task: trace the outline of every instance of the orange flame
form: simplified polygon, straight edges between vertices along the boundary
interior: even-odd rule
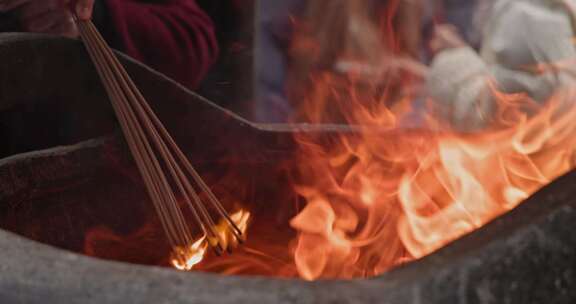
[[[340,133],[327,140],[301,134],[296,138],[300,144],[299,168],[301,177],[295,190],[307,200],[306,206],[291,222],[291,226],[299,232],[294,254],[295,263],[299,274],[303,279],[365,277],[379,274],[396,265],[427,255],[454,240],[482,226],[492,219],[513,208],[540,188],[573,168],[576,143],[576,107],[572,105],[576,97],[576,89],[561,90],[544,105],[537,108],[529,115],[525,109],[533,109],[536,103],[523,95],[508,95],[497,92],[498,104],[497,119],[490,128],[476,134],[463,134],[447,131],[430,131],[444,122],[429,118],[428,130],[401,134],[396,126],[402,115],[393,115],[389,107],[373,107],[380,101],[370,100],[355,84],[344,88],[329,75],[317,79],[309,114],[313,119],[322,115],[313,107],[330,102],[336,107],[342,108],[347,121],[353,125],[361,125],[359,133]]]

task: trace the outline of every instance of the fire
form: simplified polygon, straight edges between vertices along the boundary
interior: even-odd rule
[[[294,135],[297,146],[296,157],[278,167],[291,169],[291,187],[297,195],[275,203],[275,208],[265,208],[271,215],[254,208],[254,229],[259,232],[232,254],[212,259],[208,251],[208,236],[201,236],[188,248],[173,248],[172,266],[180,270],[200,270],[232,275],[241,274],[298,277],[308,280],[365,278],[378,275],[398,265],[426,256],[516,207],[533,193],[576,166],[576,88],[559,88],[547,102],[538,103],[524,94],[504,94],[492,86],[489,93],[495,100],[493,116],[481,132],[463,133],[450,127],[450,122],[434,114],[443,110],[433,106],[436,102],[428,99],[419,129],[402,129],[402,123],[411,117],[414,101],[425,99],[425,93],[419,91],[426,68],[406,58],[406,54],[397,54],[403,47],[392,27],[395,8],[382,21],[385,44],[373,43],[379,36],[378,30],[364,32],[365,13],[346,21],[347,14],[358,11],[361,1],[332,1],[344,11],[337,14],[327,14],[324,2],[313,2],[313,13],[337,18],[342,28],[352,27],[363,31],[338,31],[325,18],[311,18],[319,23],[301,27],[312,32],[294,40],[288,88],[292,99],[305,100],[296,117],[308,123],[333,123],[350,126],[348,130],[329,133],[301,132]],[[215,227],[225,251],[238,245],[222,220]],[[245,187],[241,170],[233,170],[237,175],[222,179],[234,197]],[[241,209],[230,216],[245,235],[252,213]],[[396,8],[400,1],[384,1]],[[246,200],[261,201],[260,196]],[[305,204],[299,207],[298,198]]]
[[[443,122],[431,119],[426,129],[402,133],[396,125],[403,117],[391,115],[390,108],[370,106],[378,101],[354,99],[362,95],[354,85],[345,88],[333,86],[335,82],[329,76],[316,82],[317,92],[323,92],[312,96],[326,100],[311,100],[315,104],[333,102],[334,107],[345,106],[348,123],[361,126],[359,132],[333,134],[329,139],[321,139],[316,136],[298,135],[300,145],[299,166],[301,176],[296,191],[306,199],[306,205],[298,215],[292,219],[291,226],[299,233],[294,252],[295,263],[299,274],[304,279],[365,277],[379,274],[399,264],[427,255],[469,232],[479,228],[496,217],[512,209],[537,190],[573,168],[576,143],[576,107],[572,105],[576,97],[576,90],[570,89],[560,91],[548,102],[530,114],[522,110],[535,103],[526,96],[497,93],[499,107],[498,120],[488,130],[473,134],[465,134],[438,128]]]
[[[402,39],[392,20],[400,2],[391,0],[388,15],[379,18],[387,25],[380,31],[387,43],[377,46],[361,42],[374,41],[370,29],[352,34],[342,31],[335,32],[328,20],[329,14],[321,10],[303,23],[314,25],[317,19],[329,25],[325,28],[305,26],[295,36],[295,66],[289,90],[296,91],[295,98],[301,103],[296,120],[314,124],[335,123],[350,126],[351,131],[328,134],[295,134],[299,149],[295,164],[298,168],[294,188],[306,203],[289,223],[298,233],[293,247],[294,263],[299,276],[306,280],[366,277],[377,275],[400,264],[420,258],[481,227],[496,217],[514,208],[533,193],[574,168],[576,141],[576,88],[558,88],[550,100],[537,102],[525,94],[508,94],[498,91],[493,79],[485,79],[488,89],[484,93],[493,99],[493,116],[487,118],[485,128],[476,133],[464,133],[452,128],[449,119],[434,114],[457,110],[438,106],[441,102],[426,98],[426,92],[419,91],[427,69],[406,58],[408,52],[402,52]],[[426,105],[418,129],[405,130],[402,123],[412,118],[414,101],[425,101]],[[353,24],[357,18],[363,19],[367,17],[347,8],[334,22]],[[321,42],[308,50],[298,42],[311,40]],[[559,62],[546,68],[565,68],[569,63]],[[326,44],[328,36],[338,43]],[[362,29],[372,27],[367,22]]]
[[[224,250],[235,247],[238,245],[236,240],[233,236],[232,231],[230,231],[229,226],[223,219],[215,227],[220,237],[221,243],[220,243]],[[230,215],[231,220],[234,222],[242,233],[245,239],[245,234],[248,224],[250,217],[250,212],[243,210],[242,210]]]
[[[206,235],[204,235],[187,248],[177,247],[173,249],[173,258],[171,259],[171,263],[177,270],[189,271],[204,260],[208,245],[208,239]],[[230,230],[229,225],[222,218],[219,223],[213,228],[218,232],[220,239],[220,244],[224,250],[230,249],[235,247],[238,245]],[[245,238],[246,231],[248,227],[248,223],[250,219],[250,212],[244,210],[240,210],[230,216],[230,217],[240,230]]]

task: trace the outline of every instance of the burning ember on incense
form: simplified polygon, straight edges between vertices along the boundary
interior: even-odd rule
[[[195,265],[201,262],[207,249],[208,245],[206,241],[206,236],[203,236],[188,248],[180,248],[178,247],[174,248],[175,256],[171,262],[174,267],[179,270],[185,270],[187,271],[192,270]],[[184,259],[180,259],[180,257],[184,257]]]
[[[204,235],[187,248],[175,247],[173,257],[171,260],[172,265],[179,270],[191,271],[196,265],[202,261],[208,247],[208,240],[206,235]],[[238,244],[231,231],[227,223],[222,220],[215,228],[218,233],[219,233],[222,246],[224,250],[229,250],[237,246]],[[248,227],[248,223],[250,219],[250,213],[244,210],[241,210],[229,216],[241,231],[244,236]]]

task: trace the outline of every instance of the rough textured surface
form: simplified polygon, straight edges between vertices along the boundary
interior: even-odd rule
[[[2,169],[0,172],[0,201],[4,201],[9,199],[14,200],[15,196],[21,199],[32,199],[40,197],[46,194],[41,191],[34,191],[43,188],[59,188],[58,183],[62,186],[74,185],[76,180],[89,175],[91,171],[106,165],[104,158],[104,139],[92,140],[68,147],[59,147],[48,150],[18,155],[0,160],[0,166]],[[90,167],[86,166],[87,163],[91,163]]]
[[[105,261],[82,256],[31,241],[6,231],[0,231],[0,303],[387,303],[391,304],[420,303],[576,303],[576,235],[572,231],[576,218],[576,173],[570,173],[539,192],[515,210],[430,256],[371,280],[316,282],[239,277],[226,277],[197,273],[183,273],[172,270]],[[294,127],[271,125],[264,126],[252,124],[201,99],[161,76],[131,61],[125,61],[136,80],[162,117],[169,118],[167,125],[195,159],[212,159],[227,155],[271,161],[289,153],[291,145],[288,132],[294,131]],[[0,35],[0,111],[16,105],[38,102],[41,98],[50,96],[59,102],[71,103],[85,97],[83,106],[77,109],[96,116],[84,116],[91,119],[107,111],[101,89],[79,43],[67,40],[28,35]],[[0,161],[0,207],[22,198],[23,193],[33,193],[44,185],[63,183],[89,174],[99,167],[102,148],[102,142],[87,142],[74,147],[66,147],[14,157]],[[298,131],[316,131],[312,126],[298,126]],[[201,145],[206,142],[215,143],[207,147]],[[18,177],[14,172],[27,172]],[[63,69],[63,60],[70,64]],[[327,131],[339,128],[332,125]],[[25,79],[31,82],[22,84]]]

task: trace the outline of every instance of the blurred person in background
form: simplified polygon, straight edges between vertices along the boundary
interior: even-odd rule
[[[258,18],[256,22],[256,52],[255,56],[256,94],[251,115],[255,121],[262,123],[286,123],[293,113],[292,105],[287,100],[286,83],[290,64],[289,51],[295,28],[295,23],[301,15],[307,4],[307,0],[284,0],[280,1],[261,1],[257,3]]]
[[[420,24],[421,2],[411,0],[376,0],[360,1],[338,0],[287,0],[283,1],[261,1],[258,8],[259,18],[257,23],[256,78],[257,95],[254,108],[254,117],[258,122],[271,123],[300,122],[309,121],[301,112],[305,102],[305,96],[313,95],[315,88],[313,78],[322,73],[346,74],[360,72],[367,78],[375,78],[375,74],[381,75],[395,63],[390,57],[400,56],[415,59],[420,56],[421,29]],[[324,109],[328,112],[332,111],[333,107]]]
[[[457,130],[467,132],[481,130],[491,125],[497,106],[499,92],[510,94],[519,93],[525,94],[537,102],[544,103],[560,88],[574,85],[576,52],[574,42],[576,18],[574,9],[576,1],[572,0],[484,0],[478,2],[475,12],[474,23],[482,37],[480,52],[476,51],[467,43],[454,26],[444,24],[436,27],[435,35],[431,42],[431,47],[435,55],[427,81],[428,92],[438,105],[440,116],[448,120],[450,125]]]

